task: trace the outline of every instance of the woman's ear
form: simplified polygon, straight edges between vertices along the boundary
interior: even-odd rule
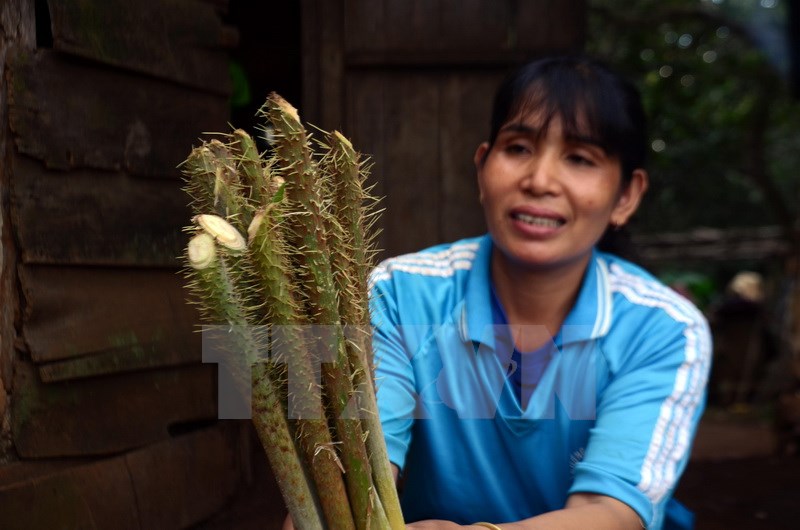
[[[482,204],[483,200],[483,192],[482,171],[485,161],[485,157],[487,156],[489,149],[489,142],[483,142],[477,148],[473,159],[476,169],[479,191],[479,199]]]
[[[488,142],[482,142],[478,147],[475,152],[473,160],[475,165],[478,170],[482,167],[486,156],[489,150],[489,146]]]
[[[611,215],[610,222],[616,226],[621,226],[625,224],[636,211],[641,201],[649,186],[649,178],[647,172],[643,169],[637,169],[633,171],[631,180],[621,191]]]

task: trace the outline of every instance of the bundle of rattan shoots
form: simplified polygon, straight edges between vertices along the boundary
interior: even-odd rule
[[[260,153],[253,139],[243,130],[222,134],[194,149],[182,166],[194,215],[186,257],[188,282],[206,323],[225,325],[225,354],[236,357],[234,378],[252,393],[252,419],[296,529],[400,530],[404,524],[377,412],[368,320],[367,276],[373,260],[375,201],[364,187],[367,170],[363,159],[340,132],[324,133],[313,144],[295,109],[279,96],[272,94],[260,111],[271,146],[268,155]]]

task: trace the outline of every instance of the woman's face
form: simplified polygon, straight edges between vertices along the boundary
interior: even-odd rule
[[[505,258],[528,269],[543,270],[573,265],[584,266],[593,248],[609,224],[622,225],[634,213],[647,186],[647,176],[644,170],[636,170],[629,186],[622,187],[620,161],[615,157],[609,157],[602,148],[585,139],[563,137],[561,121],[557,116],[551,121],[546,133],[539,138],[537,116],[530,116],[510,121],[502,127],[493,146],[483,143],[475,154],[481,200],[489,230],[497,247]]]

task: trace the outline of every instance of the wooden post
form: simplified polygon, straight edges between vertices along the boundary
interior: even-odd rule
[[[6,63],[10,48],[15,47],[33,50],[36,45],[34,3],[26,0],[5,0],[0,6],[0,462],[8,461],[12,456],[10,425],[10,395],[13,363],[17,338],[16,326],[19,318],[19,298],[17,276],[17,254],[11,228],[9,208],[12,146],[8,118],[8,89],[6,85]]]

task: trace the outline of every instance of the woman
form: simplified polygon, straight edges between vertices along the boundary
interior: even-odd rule
[[[703,316],[689,303],[635,265],[595,248],[605,232],[628,223],[647,188],[645,119],[638,93],[631,85],[599,63],[583,57],[547,58],[524,66],[502,84],[495,98],[489,139],[474,154],[481,199],[489,234],[384,261],[372,275],[372,304],[380,412],[390,458],[401,478],[403,513],[413,529],[498,528],[505,530],[536,528],[615,529],[662,528],[666,505],[688,458],[690,443],[703,407],[710,356],[710,336]]]

